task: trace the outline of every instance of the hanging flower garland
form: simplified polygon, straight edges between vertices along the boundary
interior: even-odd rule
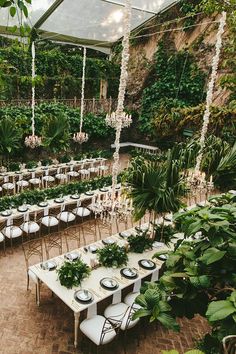
[[[131,28],[131,15],[132,11],[131,6],[131,0],[126,0],[124,20],[124,34],[122,43],[123,51],[122,49],[121,71],[119,87],[118,99],[117,110],[111,114],[112,115],[107,114],[106,119],[106,123],[115,129],[116,133],[115,138],[115,151],[113,155],[114,161],[112,169],[112,196],[113,202],[115,195],[115,188],[117,184],[117,179],[119,171],[119,159],[120,141],[120,137],[122,128],[127,127],[131,124],[132,120],[130,115],[126,114],[124,111],[124,107],[125,93],[127,84],[128,72],[129,50],[129,40]]]
[[[74,141],[79,143],[80,144],[87,141],[88,139],[88,134],[82,132],[83,123],[84,107],[84,100],[85,82],[85,78],[86,60],[86,47],[84,47],[83,56],[83,64],[82,75],[82,79],[81,98],[81,102],[80,121],[80,130],[75,135],[74,133],[73,139]]]
[[[195,170],[195,175],[199,174],[201,164],[203,155],[203,150],[205,145],[205,141],[209,123],[210,113],[210,107],[212,103],[214,86],[216,81],[217,75],[218,65],[219,67],[220,54],[222,46],[222,36],[224,32],[224,28],[226,24],[226,12],[222,12],[222,17],[221,15],[220,23],[216,39],[215,52],[215,54],[212,61],[212,70],[210,82],[209,81],[206,102],[206,106],[203,118],[203,123],[200,140],[200,150],[198,155],[197,158]]]
[[[31,123],[32,121],[31,127],[32,131],[32,135],[29,136],[25,138],[25,145],[33,149],[41,145],[42,144],[42,140],[41,137],[36,136],[35,133],[35,76],[36,78],[35,69],[35,44],[33,41],[32,43],[31,51],[32,55],[32,99],[31,106],[32,112]]]

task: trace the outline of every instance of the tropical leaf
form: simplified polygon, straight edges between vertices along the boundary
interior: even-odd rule
[[[210,303],[207,310],[206,315],[210,322],[213,322],[221,320],[236,312],[236,308],[231,301],[226,300],[223,300],[219,301],[215,301]]]

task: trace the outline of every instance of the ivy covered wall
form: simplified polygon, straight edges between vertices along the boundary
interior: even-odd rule
[[[36,98],[44,99],[53,98],[69,98],[80,97],[81,91],[82,63],[82,50],[69,45],[65,46],[56,45],[49,42],[41,41],[36,43]],[[31,97],[31,54],[28,47],[19,43],[18,41],[7,41],[4,37],[0,37],[0,99],[20,99],[25,98],[27,99]],[[108,80],[108,97],[116,97],[118,89],[120,66],[108,60],[107,56],[100,53],[88,49],[88,56],[86,64],[86,75],[85,98],[99,98],[100,88],[100,79]]]

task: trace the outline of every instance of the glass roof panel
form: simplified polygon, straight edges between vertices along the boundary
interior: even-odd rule
[[[64,0],[62,3],[40,28],[44,31],[51,32],[83,39],[105,42],[114,42],[123,35],[123,15],[124,7],[119,5],[125,4],[125,0]],[[140,25],[149,19],[155,14],[167,7],[176,1],[170,0],[133,0],[131,5],[135,8],[132,11],[132,29]],[[142,9],[145,10],[152,11],[153,13],[141,11]]]
[[[54,2],[56,0],[32,0],[32,5],[28,4],[27,4],[29,15],[28,20],[27,18],[25,22],[26,22],[32,27],[38,20],[48,9]],[[19,25],[19,19],[17,15],[13,19],[9,14],[9,9],[7,8],[1,8],[0,11],[0,25],[3,26],[10,26]]]

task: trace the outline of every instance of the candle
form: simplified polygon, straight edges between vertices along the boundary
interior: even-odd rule
[[[212,183],[213,179],[212,174],[210,177],[210,183]]]

